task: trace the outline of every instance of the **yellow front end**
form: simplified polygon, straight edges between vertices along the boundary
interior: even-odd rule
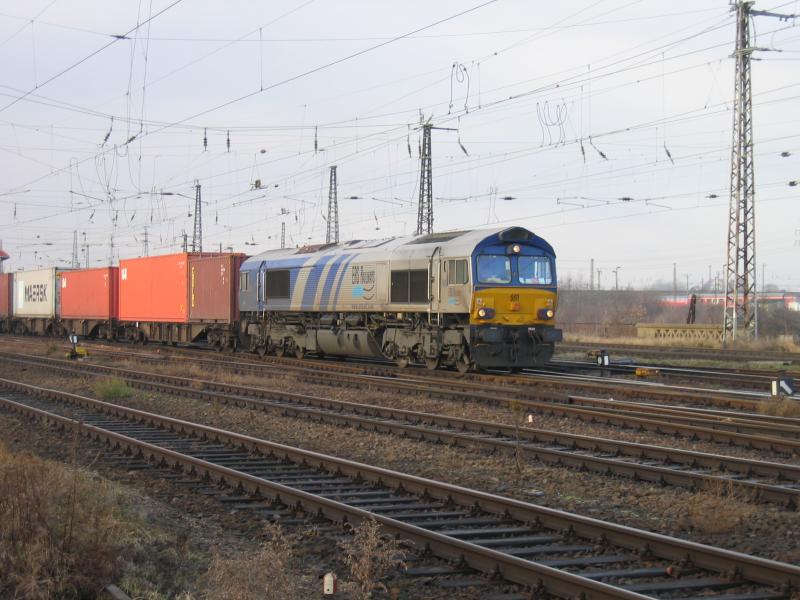
[[[529,287],[497,287],[477,290],[474,294],[470,314],[470,325],[554,325],[554,315],[557,308],[557,296],[555,292],[549,290]],[[549,318],[539,318],[551,310],[553,317]]]

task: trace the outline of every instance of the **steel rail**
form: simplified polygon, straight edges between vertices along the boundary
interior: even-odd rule
[[[538,401],[556,401],[576,405],[623,411],[623,407],[629,407],[631,416],[646,417],[653,413],[670,414],[675,419],[689,424],[696,423],[744,433],[784,433],[795,436],[800,435],[800,419],[752,413],[738,414],[715,410],[692,407],[675,407],[650,403],[588,397],[563,393],[547,394],[514,388],[501,388],[477,385],[461,381],[449,381],[445,388],[429,378],[410,378],[382,377],[359,374],[337,375],[335,383],[341,385],[347,382],[371,387],[380,386],[393,390],[398,388],[419,393],[425,393],[432,397],[467,401],[481,398],[501,403],[507,398],[493,395],[499,393],[507,394],[512,391],[522,399]],[[315,383],[319,381],[328,385],[332,383],[329,376],[306,367],[295,367],[303,376],[304,381]],[[770,427],[765,427],[761,423],[775,423]],[[286,367],[275,370],[285,373]],[[206,360],[210,365],[218,362]],[[33,355],[20,354],[27,358]]]
[[[464,393],[457,397],[462,401],[488,402],[547,415],[561,416],[591,423],[630,428],[668,435],[680,435],[692,438],[786,454],[800,454],[800,439],[793,437],[773,436],[762,433],[743,433],[736,429],[765,429],[762,425],[741,424],[721,418],[717,421],[703,420],[701,425],[691,424],[692,418],[678,419],[672,415],[654,415],[643,412],[621,410],[612,406],[610,410],[588,406],[577,406],[579,398],[574,399],[575,404],[570,403],[570,397],[554,402],[509,398],[505,396],[491,396]],[[131,377],[147,380],[157,377],[164,381],[169,381],[177,385],[191,386],[195,379],[123,369],[102,365],[79,363],[77,368],[110,374],[125,372]],[[440,388],[397,382],[397,387],[390,387],[394,391],[401,391],[451,399],[446,393],[443,397]],[[8,360],[34,361],[46,365],[59,363],[56,359],[26,355],[1,354]],[[270,394],[272,398],[278,398],[282,392],[253,388],[250,393]],[[225,386],[234,386],[217,382],[208,382],[221,390]],[[376,380],[376,385],[391,384],[391,380]]]
[[[643,354],[648,354],[652,356],[672,356],[690,358],[714,358],[720,360],[772,360],[800,364],[800,353],[773,351],[757,351],[726,349],[720,349],[696,347],[664,347],[635,344],[592,344],[571,342],[558,344],[559,353],[594,350],[601,348],[608,350]]]
[[[266,390],[259,388],[194,379],[187,385],[186,379],[154,374],[147,380],[139,372],[114,368],[102,368],[97,376],[116,375],[132,387],[178,396],[189,396],[208,401],[280,413],[284,416],[306,419],[459,446],[472,446],[488,452],[522,456],[553,466],[574,468],[607,475],[616,475],[666,485],[671,485],[698,490],[723,484],[743,492],[754,500],[773,502],[795,509],[800,501],[800,466],[753,460],[630,442],[619,441],[541,429],[329,399],[302,394]],[[54,369],[75,372],[72,364],[50,366]],[[708,473],[703,470],[712,470],[722,474]]]
[[[378,376],[421,383],[442,383],[442,379],[451,387],[466,390],[496,392],[498,386],[510,389],[523,396],[553,399],[564,392],[565,384],[577,392],[612,393],[618,398],[638,399],[643,397],[667,403],[677,402],[724,407],[743,410],[756,410],[765,402],[765,397],[752,393],[734,393],[706,388],[666,388],[662,385],[635,381],[598,382],[582,376],[561,376],[549,374],[493,374],[482,373],[458,374],[443,370],[430,372],[423,369],[403,370],[388,363],[364,362],[344,364],[327,360],[314,360],[311,367],[308,362],[293,358],[268,356],[258,359],[242,354],[227,358],[204,351],[186,348],[174,349],[157,348],[154,353],[126,351],[99,343],[91,343],[90,347],[100,352],[136,360],[172,360],[220,366],[242,373],[269,370],[273,372],[291,370],[302,373],[315,382],[328,383],[327,373],[337,373],[340,378],[357,383],[361,377]],[[24,342],[24,337],[14,340]]]
[[[722,588],[755,584],[770,586],[772,592],[761,590],[762,597],[785,597],[800,587],[800,567],[627,527],[461,487],[325,455],[202,425],[124,407],[72,394],[0,379],[33,397],[70,404],[163,432],[172,432],[195,439],[208,440],[253,454],[280,457],[293,463],[311,466],[359,481],[365,481],[442,502],[449,506],[468,507],[518,522],[593,541],[603,551],[615,547],[634,552],[643,561],[663,560],[718,574],[726,581],[701,579],[684,581],[689,590],[722,582]],[[200,478],[220,482],[257,496],[280,499],[282,503],[301,505],[307,512],[323,514],[330,519],[360,521],[374,517],[389,531],[421,544],[443,558],[460,561],[484,573],[498,573],[508,580],[568,598],[640,600],[649,596],[514,556],[322,496],[246,473],[206,460],[5,398],[0,399],[6,408],[67,429],[80,431],[119,450],[137,453],[157,464],[178,466]],[[675,590],[681,588],[680,581],[668,584]]]

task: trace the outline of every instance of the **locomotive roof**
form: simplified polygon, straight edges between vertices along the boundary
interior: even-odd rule
[[[354,240],[332,244],[309,245],[296,248],[270,250],[253,256],[247,260],[245,264],[285,258],[310,258],[314,255],[336,254],[357,251],[366,255],[391,254],[396,256],[401,255],[405,257],[430,256],[436,247],[440,247],[443,256],[470,256],[476,247],[493,243],[505,243],[515,241],[528,241],[550,253],[554,253],[550,244],[527,229],[520,227],[496,227],[490,228],[444,232],[418,236],[393,237],[369,240]]]

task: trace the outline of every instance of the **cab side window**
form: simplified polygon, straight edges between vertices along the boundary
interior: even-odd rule
[[[265,285],[266,297],[269,299],[286,299],[290,297],[290,275],[289,270],[271,270],[266,272],[266,280]]]
[[[469,283],[468,268],[468,264],[466,259],[460,259],[456,260],[447,260],[447,281],[448,285],[463,285]]]

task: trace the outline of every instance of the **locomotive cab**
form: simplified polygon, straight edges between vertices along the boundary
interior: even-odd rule
[[[511,228],[489,238],[477,246],[472,256],[473,288],[469,327],[470,360],[476,368],[506,367],[517,368],[539,366],[550,360],[554,350],[554,343],[562,340],[561,330],[554,327],[557,304],[555,254],[549,244],[526,229]]]

